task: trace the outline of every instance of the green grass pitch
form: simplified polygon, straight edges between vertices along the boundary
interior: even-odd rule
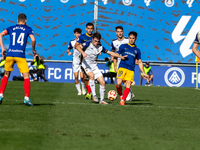
[[[13,81],[8,83],[4,96],[4,100],[0,108],[0,150],[196,150],[200,149],[200,91],[193,88],[148,87],[142,86],[131,86],[136,98],[131,102],[127,102],[127,106],[119,106],[119,99],[112,101],[106,100],[110,105],[102,105],[96,104],[91,100],[87,100],[82,96],[77,96],[77,92],[73,83],[51,83],[31,82],[31,93],[30,97],[35,105],[34,107],[25,106],[22,104],[24,96],[23,82],[19,81]],[[112,89],[116,90],[115,85],[106,85],[106,93]],[[99,98],[99,85],[96,84],[96,91]]]

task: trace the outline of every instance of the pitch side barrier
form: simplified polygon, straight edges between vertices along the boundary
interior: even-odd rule
[[[150,62],[150,65],[152,69],[153,73],[153,82],[154,86],[160,86],[181,87],[196,87],[196,86],[197,74],[198,76],[198,84],[200,84],[200,73],[196,73],[196,68],[194,63],[187,64],[185,63],[166,63],[154,62]],[[74,83],[74,77],[72,67],[72,61],[65,61],[49,60],[45,60],[45,65],[49,66],[45,70],[45,76],[49,81],[50,82],[57,82]],[[134,78],[136,85],[140,85],[140,74],[138,65],[136,65],[135,70],[135,76]],[[105,66],[105,61],[98,61],[98,66],[102,72],[103,73],[108,72],[108,68],[109,67]],[[17,65],[14,66],[14,71],[12,72],[9,80],[12,80],[13,76],[21,76],[20,72],[18,70]],[[28,60],[28,65],[30,70],[34,68],[34,66],[31,66],[30,62],[32,61]],[[108,78],[105,78],[106,83],[110,83],[110,80]],[[143,85],[147,84],[145,80],[143,80],[143,84],[141,85]]]

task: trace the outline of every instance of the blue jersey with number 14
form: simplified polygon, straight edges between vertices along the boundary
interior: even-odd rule
[[[6,29],[10,37],[10,43],[9,48],[7,52],[7,56],[10,57],[16,57],[25,58],[25,51],[27,40],[29,35],[33,34],[33,30],[29,27],[27,25],[17,24],[17,25],[9,27]]]

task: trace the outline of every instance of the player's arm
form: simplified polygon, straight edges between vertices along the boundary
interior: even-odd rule
[[[198,49],[199,45],[199,43],[194,43],[192,48],[192,52],[200,59],[200,53]]]
[[[143,63],[141,59],[137,59],[139,60],[137,61],[140,69],[141,71],[143,76],[148,77],[150,76],[146,74],[145,74],[143,66]]]
[[[122,60],[126,60],[124,59],[128,56],[126,55],[127,56],[122,56],[117,53],[111,52],[112,51],[107,51],[107,55],[108,54],[112,56],[117,58],[121,58]]]
[[[35,49],[36,44],[36,40],[34,35],[33,34],[29,35],[29,36],[31,40],[32,46],[32,50],[33,54],[36,54],[37,52]]]
[[[115,56],[113,59],[114,68],[115,72],[118,72],[117,63],[117,58]],[[112,41],[111,46],[111,51],[114,52],[115,52],[115,48]]]
[[[7,30],[4,30],[4,31],[0,33],[0,44],[2,52],[2,54],[3,60],[6,52],[6,50],[4,49],[3,42],[3,36],[8,35],[8,34]]]
[[[68,55],[72,55],[73,54],[69,51],[73,48],[70,40],[67,51]]]
[[[75,48],[82,54],[83,58],[87,57],[87,55],[82,49],[82,45],[81,44],[76,47]],[[77,42],[76,41],[76,43],[77,43]],[[76,44],[75,43],[75,45],[76,45]]]

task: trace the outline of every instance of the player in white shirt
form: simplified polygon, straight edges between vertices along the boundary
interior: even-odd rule
[[[104,101],[105,89],[105,82],[102,74],[97,65],[97,61],[98,55],[102,53],[106,53],[115,57],[118,57],[122,59],[125,59],[125,57],[121,56],[120,55],[113,52],[107,50],[102,46],[100,44],[101,34],[97,32],[98,33],[94,33],[93,36],[92,41],[87,42],[83,44],[83,46],[85,49],[85,51],[82,50],[81,46],[79,46],[78,45],[77,50],[80,51],[83,56],[83,67],[85,70],[85,71],[89,78],[89,81],[92,92],[94,102],[98,102],[101,104],[108,104],[108,103]],[[95,83],[94,81],[96,78],[99,83],[100,83],[100,103],[96,95],[95,87]]]
[[[126,44],[130,42],[129,41],[128,38],[124,37],[123,33],[124,34],[123,28],[122,26],[118,26],[114,29],[116,30],[117,38],[112,41],[111,46],[111,51],[116,52],[120,51],[119,50],[119,48],[122,44]],[[117,59],[115,58],[113,62],[114,64],[115,73],[116,72],[118,72],[118,65],[120,64],[120,60],[122,59],[118,58]],[[131,89],[130,90],[130,91],[126,99],[126,101],[131,101],[132,99],[132,97],[133,99],[135,95],[133,93]],[[126,86],[124,83],[124,87],[126,88]]]
[[[75,80],[75,85],[78,92],[78,95],[85,95],[86,93],[86,91],[84,81],[85,76],[81,71],[80,61],[80,57],[81,53],[76,49],[75,48],[75,44],[81,34],[82,30],[80,28],[76,28],[74,31],[74,33],[75,39],[71,40],[69,43],[67,51],[68,55],[73,55],[73,62],[72,60],[73,71],[75,79],[74,82]],[[80,71],[80,75],[82,87],[82,93],[81,90],[80,84],[78,79],[79,77],[79,73]],[[69,51],[72,49],[73,49],[73,53]]]

